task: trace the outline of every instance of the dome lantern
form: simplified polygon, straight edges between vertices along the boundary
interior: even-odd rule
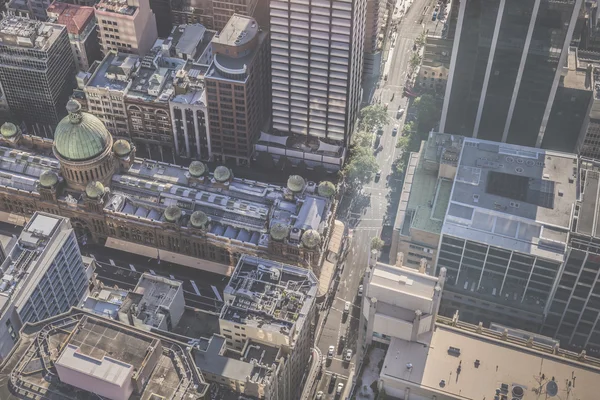
[[[195,178],[199,178],[203,176],[207,171],[205,164],[200,161],[192,161],[189,166],[188,169],[190,175]]]
[[[42,187],[46,188],[50,188],[54,186],[58,183],[58,176],[54,171],[48,170],[44,170],[46,171],[42,172],[39,178],[39,183]]]
[[[231,171],[225,166],[220,165],[222,166],[217,166],[214,171],[213,176],[216,181],[222,183],[224,183],[230,180],[231,176]]]
[[[276,223],[271,226],[270,230],[270,234],[271,238],[277,241],[281,241],[288,237],[289,231],[289,227],[284,224],[280,223]]]
[[[318,194],[323,197],[330,198],[335,194],[336,190],[335,186],[332,182],[326,181],[321,181],[319,185],[317,191],[318,189]]]
[[[194,212],[193,212],[190,218],[190,222],[193,227],[201,229],[204,228],[209,221],[208,217],[204,212],[200,211],[196,211]]]
[[[115,142],[113,146],[113,150],[116,155],[120,157],[124,157],[128,156],[131,152],[131,147],[130,143],[126,140],[122,139],[120,139]]]
[[[0,132],[2,136],[3,137],[7,139],[11,138],[17,135],[18,131],[18,127],[14,124],[10,122],[5,122],[0,128]]]
[[[294,193],[298,193],[302,191],[304,189],[305,185],[305,181],[303,177],[299,175],[291,175],[288,179],[287,184],[287,188]]]

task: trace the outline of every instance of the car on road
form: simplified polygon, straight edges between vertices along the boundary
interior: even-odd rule
[[[380,170],[376,173],[375,178],[376,183],[378,181],[380,181],[378,180],[382,177],[381,176],[382,171]]]
[[[334,355],[335,348],[332,344],[330,347],[329,345],[327,356],[328,359],[332,359]]]
[[[319,391],[318,393],[317,391],[316,398],[314,399],[319,400],[320,400],[324,398],[324,394],[323,391]]]
[[[344,384],[340,382],[337,386],[336,395],[341,395],[342,391],[344,387]]]
[[[397,112],[396,118],[398,119],[401,118],[405,111],[403,108],[399,108]]]
[[[350,310],[351,304],[350,302],[346,302],[344,306],[344,313],[348,313]]]
[[[347,349],[345,354],[344,359],[345,361],[350,362],[352,357],[352,351],[351,349]]]
[[[434,12],[432,16],[432,21],[435,21],[437,17],[437,12]]]
[[[358,296],[362,296],[363,294],[363,285],[361,285],[363,284],[359,285],[358,290]]]
[[[377,128],[376,133],[378,135],[383,135],[384,131],[383,126],[379,125]]]
[[[337,374],[333,373],[330,379],[328,390],[329,393],[331,393],[335,387],[335,383],[337,379]]]
[[[395,136],[397,134],[399,126],[398,128],[398,125],[397,125],[393,128],[392,133],[392,135]]]

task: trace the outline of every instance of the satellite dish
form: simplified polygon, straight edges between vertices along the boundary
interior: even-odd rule
[[[546,393],[549,397],[553,397],[557,395],[558,393],[558,386],[556,382],[554,381],[549,381],[546,385]]]

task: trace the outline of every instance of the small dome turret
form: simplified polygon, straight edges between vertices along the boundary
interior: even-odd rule
[[[190,175],[195,178],[199,178],[203,176],[207,171],[205,164],[199,161],[192,161],[189,166],[188,169]]]
[[[323,197],[329,198],[333,196],[335,194],[336,190],[335,186],[332,182],[328,181],[321,181],[319,185],[317,191],[318,189],[318,194]]]
[[[321,236],[316,230],[310,229],[303,233],[301,240],[303,245],[306,247],[311,249],[317,247],[321,242]]]
[[[203,212],[201,211],[196,211],[194,212],[193,212],[190,218],[190,222],[193,227],[201,229],[205,227],[209,220],[208,216]]]
[[[289,231],[289,227],[286,225],[282,223],[276,223],[271,226],[270,231],[271,238],[277,241],[281,241],[288,237]]]
[[[215,170],[214,171],[213,176],[216,181],[222,183],[229,181],[231,177],[231,171],[225,166],[217,166]]]
[[[130,143],[126,140],[122,139],[120,139],[115,142],[113,146],[113,150],[116,155],[120,157],[124,157],[129,155],[131,152],[131,147]]]
[[[299,175],[290,175],[288,179],[287,184],[287,188],[294,193],[298,193],[302,191],[303,190],[305,186],[305,182],[304,178]]]
[[[19,130],[17,126],[14,124],[10,122],[5,122],[0,128],[0,132],[2,136],[3,137],[7,139],[11,138],[17,135]]]
[[[87,196],[87,197],[91,199],[98,199],[104,194],[105,190],[104,186],[101,182],[97,181],[93,181],[87,184],[85,191]]]
[[[39,178],[39,182],[42,187],[46,188],[50,188],[54,186],[58,183],[58,175],[53,171],[49,170],[45,170],[40,176]]]
[[[164,213],[164,217],[166,221],[171,222],[173,223],[178,221],[182,215],[182,210],[178,206],[172,205],[167,207]]]

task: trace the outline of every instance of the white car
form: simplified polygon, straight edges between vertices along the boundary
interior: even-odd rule
[[[397,112],[397,116],[396,117],[397,119],[401,118],[404,113],[405,110],[403,108],[399,108]]]
[[[345,358],[344,356],[345,361],[350,362],[352,357],[352,355],[353,353],[351,349],[347,349],[346,353],[345,354]]]
[[[324,395],[324,392],[323,391],[319,391],[318,393],[317,391],[316,400],[320,400],[323,399]]]
[[[329,359],[333,358],[334,354],[335,348],[332,344],[330,347],[329,345],[327,356],[328,360]]]
[[[346,302],[344,306],[344,313],[348,313],[350,310],[351,304],[350,302]]]
[[[344,387],[344,384],[343,383],[339,383],[337,386],[336,394],[339,395],[341,394]]]
[[[358,290],[358,296],[362,296],[363,294],[363,285],[359,285]]]

